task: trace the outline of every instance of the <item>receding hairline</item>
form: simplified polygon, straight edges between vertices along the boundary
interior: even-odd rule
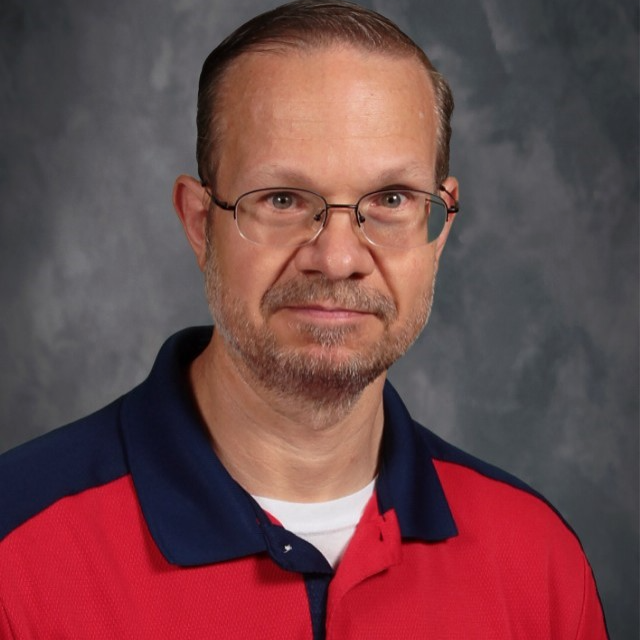
[[[356,41],[355,42],[339,39],[327,42],[315,42],[301,39],[299,42],[279,41],[271,43],[261,43],[251,47],[242,52],[227,63],[220,76],[217,89],[220,94],[217,102],[222,105],[227,94],[226,89],[235,69],[250,57],[264,55],[285,56],[293,51],[297,51],[307,55],[329,51],[352,51],[368,54],[372,57],[378,57],[399,60],[414,61],[418,67],[423,71],[429,88],[431,100],[435,101],[435,89],[433,75],[439,73],[431,66],[427,67],[421,57],[412,49],[403,50],[391,49],[381,50]]]
[[[225,76],[230,68],[246,56],[254,54],[264,54],[285,55],[293,51],[298,51],[309,54],[331,50],[351,50],[369,54],[375,56],[399,59],[414,59],[429,74],[437,72],[424,52],[418,47],[411,47],[403,43],[395,42],[391,45],[387,43],[382,46],[374,46],[371,42],[356,40],[350,40],[342,35],[337,35],[309,38],[304,35],[293,34],[286,38],[280,37],[252,43],[226,62],[221,78]]]

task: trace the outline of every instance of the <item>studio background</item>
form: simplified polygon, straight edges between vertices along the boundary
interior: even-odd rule
[[[390,16],[420,44],[451,83],[456,98],[451,172],[460,179],[462,208],[443,256],[432,317],[427,330],[391,375],[416,418],[449,441],[521,477],[548,497],[579,534],[596,574],[612,638],[638,638],[638,5],[630,0],[526,0],[516,3],[509,0],[381,0],[362,3]],[[0,65],[0,452],[101,407],[145,378],[164,338],[186,325],[209,323],[201,276],[170,204],[172,184],[177,173],[195,173],[195,106],[197,81],[202,60],[224,35],[249,17],[278,3],[253,0],[98,1],[1,0]]]

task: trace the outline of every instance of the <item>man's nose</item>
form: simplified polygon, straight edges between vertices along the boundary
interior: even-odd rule
[[[321,273],[331,280],[337,280],[368,275],[373,271],[375,264],[370,246],[359,227],[356,220],[356,212],[353,206],[332,205],[328,207],[326,223],[321,233],[312,243],[300,247],[296,255],[295,264],[300,272],[317,272]]]

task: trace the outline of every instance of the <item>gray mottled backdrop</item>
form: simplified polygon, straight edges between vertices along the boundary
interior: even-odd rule
[[[392,17],[423,45],[451,82],[456,96],[452,169],[461,181],[463,209],[443,259],[431,326],[392,375],[417,418],[452,442],[522,477],[549,497],[579,533],[597,575],[613,638],[638,638],[638,6],[633,0],[447,0],[378,0],[368,4]],[[163,339],[179,327],[208,321],[199,273],[170,204],[171,183],[178,172],[194,172],[195,89],[201,61],[222,36],[245,19],[275,3],[250,0],[99,1],[0,0],[0,136],[0,451],[98,408],[143,379]]]

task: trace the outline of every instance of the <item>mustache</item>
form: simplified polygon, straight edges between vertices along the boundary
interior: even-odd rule
[[[332,281],[323,276],[295,278],[284,283],[276,284],[265,292],[261,301],[261,310],[266,314],[272,313],[283,307],[323,303],[350,310],[374,314],[384,322],[389,323],[397,318],[397,309],[393,300],[389,297],[374,289],[360,284],[354,280],[344,280]]]

